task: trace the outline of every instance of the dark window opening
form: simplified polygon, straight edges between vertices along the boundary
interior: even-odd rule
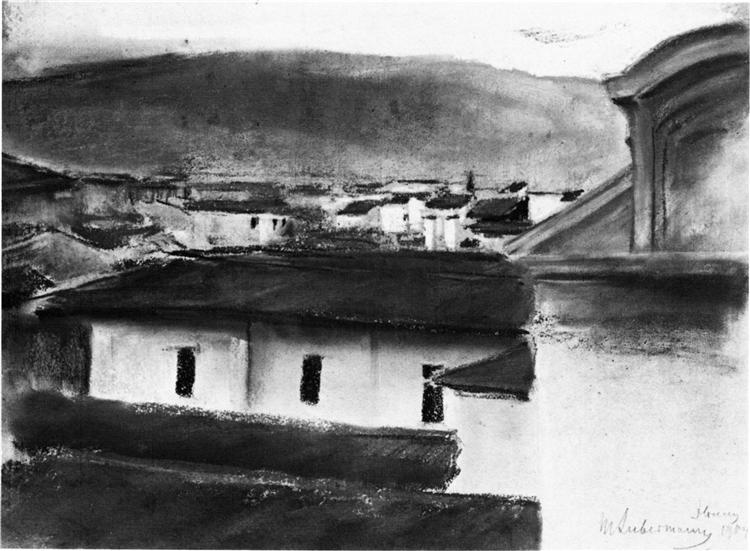
[[[279,219],[274,218],[272,222],[273,228],[275,230],[277,228],[278,220]]]
[[[430,379],[438,371],[442,370],[443,366],[441,365],[423,364],[422,369],[422,375],[424,379]]]
[[[319,401],[320,386],[322,363],[322,357],[319,355],[306,355],[303,360],[302,369],[302,376],[300,388],[300,400],[305,403],[316,405]]]
[[[192,348],[179,348],[177,355],[177,369],[176,392],[179,396],[187,397],[191,397],[193,392],[193,387],[195,379],[195,355]]]
[[[287,221],[286,222],[286,218],[282,218],[281,223],[282,226],[285,226]]]
[[[436,372],[442,369],[441,365],[424,364],[422,367],[422,373],[425,380],[423,388],[422,405],[422,422],[427,423],[441,423],[444,419],[443,394],[443,388],[435,384],[431,379]]]
[[[251,217],[250,223],[251,229],[253,229],[257,227],[258,223],[258,217]]]

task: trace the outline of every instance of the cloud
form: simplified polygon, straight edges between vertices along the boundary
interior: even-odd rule
[[[545,44],[552,44],[567,43],[576,41],[591,37],[591,35],[568,33],[535,27],[535,28],[518,29],[517,32],[521,33],[524,37],[530,38],[538,42]]]
[[[525,28],[518,29],[515,31],[526,37],[544,44],[560,44],[569,43],[592,38],[598,35],[614,31],[621,30],[629,25],[621,22],[611,25],[604,25],[591,32],[583,33],[575,33],[537,27]]]

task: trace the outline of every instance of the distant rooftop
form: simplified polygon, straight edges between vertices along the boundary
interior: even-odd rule
[[[259,214],[263,213],[286,214],[290,214],[294,211],[288,204],[278,199],[269,198],[271,199],[259,199],[244,201],[211,200],[207,201],[187,201],[184,206],[186,210],[193,211],[201,211],[218,212]]]
[[[495,198],[478,201],[469,213],[469,217],[481,219],[502,217],[504,215],[508,213],[518,204],[519,200],[515,198]]]
[[[337,213],[341,215],[362,215],[367,214],[370,210],[383,204],[383,201],[371,200],[365,200],[361,201],[355,201],[346,206],[346,207]]]
[[[449,195],[443,195],[430,200],[426,204],[426,208],[447,210],[450,209],[458,209],[468,204],[471,198],[471,195],[456,195],[453,194]]]
[[[442,184],[443,182],[437,179],[400,179],[396,182],[406,184]]]
[[[487,237],[497,237],[522,234],[528,230],[534,225],[529,221],[480,221],[469,226],[472,231],[483,235]]]
[[[414,198],[424,200],[430,197],[433,194],[426,192],[422,192],[420,193],[398,193],[393,195],[391,199],[387,200],[387,203],[392,204],[404,204],[408,203],[410,199]]]

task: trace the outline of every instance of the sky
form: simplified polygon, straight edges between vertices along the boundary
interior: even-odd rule
[[[608,2],[571,3],[363,2],[293,2],[260,0],[252,2],[219,3],[183,2],[3,2],[3,60],[4,78],[37,74],[46,68],[69,63],[151,55],[168,52],[191,54],[212,51],[294,49],[314,49],[393,56],[436,55],[487,63],[498,68],[523,70],[537,75],[559,75],[598,78],[620,72],[661,41],[682,31],[747,16],[747,5],[712,3],[630,3]]]

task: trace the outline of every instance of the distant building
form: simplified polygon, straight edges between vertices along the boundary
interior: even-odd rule
[[[291,234],[292,226],[291,212],[286,204],[276,201],[189,201],[184,204],[185,210],[190,213],[191,223],[191,234],[187,245],[196,248],[228,247],[237,246],[264,245],[280,241]]]
[[[380,226],[380,208],[384,201],[371,199],[351,202],[341,210],[335,214],[335,226],[337,229],[366,228],[376,228]]]
[[[380,214],[381,230],[385,233],[404,233],[408,232],[410,227],[409,220],[409,211],[408,206],[410,198],[406,195],[397,195],[384,203],[380,208]]]
[[[423,231],[425,238],[425,247],[429,250],[457,250],[460,244],[468,235],[464,228],[470,203],[472,199],[472,195],[463,195],[449,194],[434,198],[426,202],[423,218]]]
[[[397,194],[383,204],[380,209],[381,230],[385,233],[413,233],[423,231],[423,215],[429,194],[423,193],[414,193],[412,194]]]
[[[131,203],[140,202],[151,203],[155,201],[169,202],[175,199],[183,199],[185,195],[185,190],[176,185],[161,183],[142,183],[144,184],[133,185],[129,186],[128,193]]]

